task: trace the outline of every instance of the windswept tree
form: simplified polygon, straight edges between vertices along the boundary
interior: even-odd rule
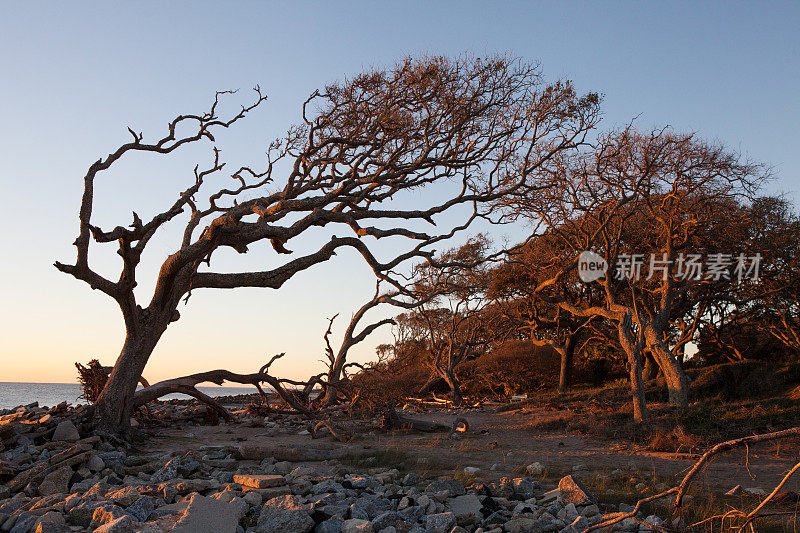
[[[301,123],[270,144],[266,165],[261,170],[243,166],[232,172],[233,186],[214,184],[225,168],[215,146],[213,162],[206,170],[196,170],[188,188],[151,219],[145,221],[135,213],[129,225],[102,229],[92,220],[96,180],[122,159],[137,153],[167,155],[192,142],[215,142],[214,133],[235,124],[266,99],[257,89],[255,101],[228,118],[221,118],[221,93],[205,115],[180,115],[170,122],[165,136],[152,141],[131,130],[132,139],[91,165],[84,177],[75,263],[56,263],[57,268],[109,296],[119,305],[127,332],[122,349],[96,405],[98,415],[109,427],[124,431],[131,417],[135,387],[154,349],[171,322],[179,319],[178,304],[194,290],[254,287],[277,289],[298,273],[332,258],[340,249],[353,248],[388,286],[403,287],[395,275],[406,263],[433,258],[434,249],[479,218],[492,219],[496,200],[516,193],[543,164],[561,152],[580,144],[598,119],[598,97],[593,94],[578,96],[569,82],[546,83],[537,67],[499,56],[489,59],[410,59],[386,70],[373,70],[312,93],[303,106]],[[150,299],[142,304],[134,291],[141,256],[154,235],[180,220],[184,225],[180,242],[162,263]],[[268,241],[284,261],[266,270],[229,272],[211,269],[214,251],[227,247],[244,254],[252,244]],[[116,280],[99,273],[90,263],[90,244],[116,246],[123,263]],[[350,233],[344,237],[333,236],[309,254],[291,254],[297,243],[317,228]],[[380,258],[368,246],[369,239],[393,241],[394,256]],[[418,189],[432,187],[432,193],[419,196]],[[415,191],[414,202],[409,201],[407,191]]]
[[[492,317],[488,312],[485,291],[488,260],[500,253],[488,254],[489,242],[484,236],[480,235],[456,249],[447,251],[430,263],[418,266],[414,290],[417,296],[417,307],[411,316],[423,326],[427,349],[430,355],[431,377],[421,390],[421,394],[426,394],[438,383],[443,381],[449,388],[453,403],[459,405],[464,400],[458,375],[458,367],[468,360],[484,353],[491,343],[493,334]]]
[[[548,346],[560,356],[559,382],[558,391],[564,394],[572,385],[572,373],[575,355],[586,343],[596,338],[591,325],[597,321],[595,316],[577,317],[560,306],[558,302],[567,302],[576,307],[592,306],[601,298],[596,287],[582,283],[575,276],[562,276],[550,286],[549,291],[542,291],[540,284],[555,277],[574,256],[573,250],[565,246],[559,236],[550,231],[540,235],[534,235],[527,241],[510,249],[504,261],[492,270],[488,280],[488,295],[494,307],[505,319],[504,325],[516,330],[520,337],[539,347]],[[552,294],[558,294],[555,300]]]
[[[739,206],[722,224],[725,234],[719,250],[732,256],[742,253],[759,256],[758,279],[747,278],[735,283],[717,283],[693,294],[694,299],[706,305],[708,311],[699,317],[700,354],[706,362],[735,361],[750,359],[786,360],[800,355],[800,259],[796,244],[800,238],[800,221],[787,199],[772,197],[758,197],[752,204]]]
[[[562,308],[578,317],[599,316],[617,325],[620,343],[627,353],[634,396],[634,413],[637,420],[647,417],[642,388],[642,355],[645,349],[651,353],[664,375],[671,403],[684,406],[688,403],[688,381],[668,340],[677,300],[688,288],[709,278],[720,280],[722,273],[687,271],[691,266],[689,256],[695,254],[711,254],[704,232],[731,211],[738,202],[752,198],[765,174],[762,167],[745,161],[722,146],[701,141],[693,135],[678,134],[668,130],[640,133],[630,127],[601,137],[593,150],[559,154],[540,175],[536,193],[526,197],[514,207],[543,222],[548,231],[557,235],[574,254],[553,277],[540,283],[537,291],[545,293]],[[579,253],[593,249],[607,259],[610,268],[606,276],[594,282],[600,287],[603,299],[599,305],[580,308],[552,291],[566,275],[574,276]],[[728,270],[735,268],[728,257]]]

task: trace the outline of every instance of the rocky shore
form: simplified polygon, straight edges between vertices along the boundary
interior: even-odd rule
[[[202,445],[169,454],[146,454],[92,432],[88,408],[60,405],[49,410],[33,404],[0,413],[0,531],[15,533],[58,533],[75,531],[122,532],[191,532],[382,533],[535,532],[578,533],[619,511],[631,511],[631,505],[604,505],[573,475],[564,476],[556,486],[543,486],[536,478],[544,467],[536,463],[528,466],[529,477],[504,477],[494,482],[465,482],[459,479],[425,479],[414,473],[404,473],[388,464],[359,469],[347,464],[347,457],[359,447],[345,446],[324,450],[245,444],[221,446]],[[303,422],[297,417],[282,415],[268,418],[239,414],[237,424],[260,424],[268,430],[302,432]],[[160,406],[161,423],[202,417],[203,409],[190,404]],[[645,532],[665,523],[656,516],[638,516],[613,525],[609,530]]]

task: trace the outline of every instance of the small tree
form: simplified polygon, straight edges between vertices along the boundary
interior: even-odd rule
[[[56,262],[55,267],[109,296],[120,306],[127,335],[110,377],[95,406],[101,419],[114,430],[128,427],[136,384],[150,356],[169,324],[179,318],[178,304],[194,290],[256,287],[277,289],[296,274],[328,260],[343,248],[356,249],[379,278],[400,288],[393,274],[407,262],[432,258],[432,248],[467,228],[476,218],[492,218],[492,202],[519,189],[538,168],[556,154],[582,142],[599,115],[597,95],[578,96],[569,83],[546,84],[537,67],[503,57],[484,60],[431,58],[405,61],[389,69],[370,71],[313,93],[302,106],[302,123],[271,144],[264,170],[242,167],[231,174],[235,186],[212,189],[205,203],[198,196],[223,169],[216,146],[212,165],[201,171],[196,169],[191,185],[163,211],[145,222],[134,212],[131,224],[103,230],[92,222],[95,179],[122,158],[134,153],[168,154],[191,142],[214,141],[215,131],[233,126],[267,98],[257,89],[255,101],[227,119],[220,118],[220,92],[207,114],[181,115],[170,122],[166,136],[151,142],[131,130],[132,140],[90,166],[84,178],[75,264]],[[134,294],[141,255],[154,235],[186,212],[181,242],[162,264],[150,300],[142,306]],[[292,256],[272,269],[254,271],[222,272],[210,269],[213,252],[226,247],[242,253],[258,242],[270,242],[276,254]],[[89,259],[90,243],[116,245],[123,264],[116,280],[105,277],[92,268]],[[313,252],[295,258],[287,245],[319,227],[345,229],[351,236],[334,236]],[[379,259],[367,244],[367,238],[395,241],[398,252],[386,259]],[[436,185],[436,192],[409,203],[402,193]]]

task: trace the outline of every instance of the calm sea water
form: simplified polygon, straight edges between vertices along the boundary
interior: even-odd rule
[[[74,405],[86,402],[79,397],[81,393],[79,383],[32,383],[0,382],[0,409],[8,409],[38,401],[40,406],[46,406],[51,407],[65,401]],[[198,390],[212,397],[255,393],[258,391],[253,387],[206,387],[198,386]],[[161,399],[181,398],[186,399],[191,397],[181,394],[170,394]]]

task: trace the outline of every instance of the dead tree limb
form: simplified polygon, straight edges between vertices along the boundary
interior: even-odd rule
[[[760,442],[769,441],[794,436],[800,435],[800,427],[795,427],[786,430],[736,439],[731,440],[718,444],[703,454],[684,478],[679,486],[675,502],[675,508],[680,509],[682,505],[682,498],[696,474],[700,471],[710,458],[718,454],[736,447],[747,446]]]
[[[250,384],[258,389],[262,396],[266,396],[260,384],[267,383],[284,401],[301,414],[311,417],[315,416],[291,389],[287,389],[284,385],[306,386],[308,382],[301,382],[292,380],[275,378],[264,371],[283,354],[279,354],[273,358],[256,373],[252,374],[238,374],[222,369],[199,373],[163,381],[137,391],[134,396],[134,406],[139,407],[170,393],[184,393],[192,396],[215,409],[223,416],[230,419],[230,414],[209,397],[198,391],[195,387],[201,383],[208,382],[221,385],[226,381],[243,384]]]
[[[710,458],[720,453],[737,447],[795,436],[800,436],[800,426],[785,430],[726,441],[716,445],[702,455],[686,475],[679,485],[652,496],[639,500],[631,511],[610,514],[606,520],[584,529],[582,533],[588,533],[594,530],[603,529],[618,523],[627,518],[634,518],[642,505],[674,495],[676,496],[674,504],[677,513],[681,508],[683,496],[698,472],[706,465]],[[784,477],[774,490],[750,513],[746,513],[736,510],[729,511],[725,516],[742,516],[746,522],[740,526],[739,532],[749,523],[768,514],[757,514],[778,492],[793,474],[800,470],[800,463],[797,463]],[[715,516],[693,525],[697,525],[718,517]],[[656,526],[647,524],[651,529],[662,530]]]

